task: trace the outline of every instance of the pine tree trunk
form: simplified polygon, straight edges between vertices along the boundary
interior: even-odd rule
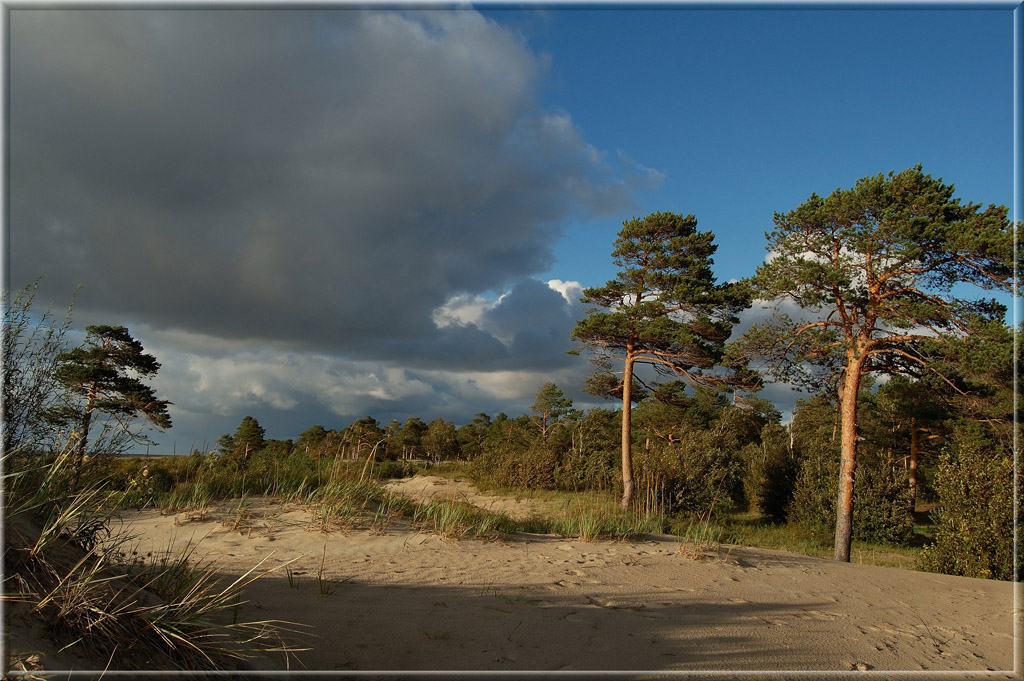
[[[633,501],[635,488],[633,478],[631,450],[631,388],[634,362],[634,358],[631,345],[627,348],[623,381],[623,395],[622,424],[621,435],[623,490],[622,505],[623,509],[628,509]]]
[[[76,469],[80,468],[84,460],[87,449],[88,437],[91,425],[91,420],[92,412],[91,408],[87,408],[82,417],[80,428],[80,438],[76,446],[75,465]]]
[[[97,383],[93,380],[87,393],[80,429],[80,438],[76,446],[74,462],[75,471],[74,482],[77,483],[86,454],[89,434],[91,426],[91,419],[94,408],[94,404],[97,398]]]
[[[862,359],[858,356],[848,358],[846,369],[846,376],[840,399],[841,411],[841,460],[837,506],[837,517],[834,552],[834,559],[838,561],[849,562],[852,539],[853,502],[858,430],[856,413],[861,377],[861,369]]]
[[[908,468],[909,490],[909,504],[912,512],[915,510],[918,485],[918,463],[920,443],[920,433],[917,424],[917,419],[912,416],[910,424],[910,454]]]

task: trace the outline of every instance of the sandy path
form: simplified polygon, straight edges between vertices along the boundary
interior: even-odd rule
[[[783,552],[735,548],[716,559],[696,561],[679,552],[678,540],[659,536],[640,541],[590,543],[526,534],[497,540],[446,541],[396,523],[385,531],[318,532],[304,509],[279,506],[270,516],[235,530],[224,525],[225,512],[192,522],[145,512],[130,520],[143,553],[202,538],[197,555],[205,555],[226,575],[238,574],[269,555],[268,566],[292,561],[293,585],[282,570],[251,585],[239,616],[251,619],[277,618],[310,625],[312,651],[300,654],[298,667],[313,670],[964,670],[1008,670],[1013,668],[1012,584],[834,562]],[[323,568],[325,589],[316,575]]]

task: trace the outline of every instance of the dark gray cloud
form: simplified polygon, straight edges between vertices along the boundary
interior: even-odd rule
[[[566,113],[541,109],[534,96],[545,65],[519,38],[473,11],[73,10],[17,9],[10,12],[10,277],[15,286],[46,273],[45,289],[58,299],[82,282],[79,312],[88,317],[136,320],[151,327],[225,339],[258,339],[388,361],[396,351],[434,365],[533,357],[555,338],[535,324],[509,346],[477,327],[437,327],[433,312],[456,295],[498,291],[552,264],[551,248],[565,219],[623,210],[633,188],[650,182],[630,162],[612,163],[584,140]]]

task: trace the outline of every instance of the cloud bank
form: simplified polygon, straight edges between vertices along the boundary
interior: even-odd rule
[[[10,284],[17,287],[46,274],[43,294],[62,301],[81,283],[75,319],[129,324],[165,365],[160,380],[179,424],[199,413],[232,416],[259,407],[296,413],[314,404],[329,414],[370,413],[376,404],[412,409],[490,395],[497,405],[498,384],[517,385],[516,376],[582,371],[564,354],[578,309],[578,285],[531,278],[553,265],[552,249],[566,221],[629,212],[634,192],[662,181],[660,172],[592,147],[567,112],[543,106],[537,97],[547,63],[523,39],[474,11],[93,9],[85,10],[14,9],[10,14]]]

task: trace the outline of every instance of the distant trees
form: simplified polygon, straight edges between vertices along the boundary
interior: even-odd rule
[[[452,422],[439,418],[431,421],[422,437],[422,445],[425,455],[433,461],[437,461],[457,459],[461,457],[461,447],[459,443],[455,426]]]
[[[572,332],[572,337],[598,353],[598,360],[623,362],[622,380],[595,379],[591,385],[605,385],[608,393],[621,394],[622,406],[621,445],[623,492],[622,507],[632,504],[635,490],[632,459],[631,414],[636,365],[649,365],[657,371],[698,385],[723,384],[723,375],[710,372],[722,360],[725,343],[736,320],[736,313],[748,304],[741,286],[716,283],[712,270],[712,256],[717,249],[712,232],[698,232],[696,217],[661,212],[624,222],[612,253],[615,264],[625,269],[603,287],[586,289],[581,302],[593,306]]]
[[[82,346],[60,354],[57,358],[54,376],[67,390],[68,401],[50,411],[56,422],[72,424],[77,439],[74,456],[76,466],[84,459],[96,415],[106,415],[111,420],[103,425],[114,437],[105,447],[108,453],[130,442],[148,442],[148,438],[131,424],[135,417],[142,417],[155,427],[168,428],[171,424],[167,400],[158,399],[153,389],[141,380],[155,375],[161,366],[154,357],[144,352],[142,344],[131,336],[127,328],[120,326],[95,325],[87,327],[85,340]]]
[[[429,427],[419,417],[409,417],[397,435],[400,441],[400,445],[402,454],[401,458],[406,459],[420,458],[423,454],[423,438]]]
[[[458,428],[457,434],[464,457],[472,460],[481,455],[491,424],[491,419],[486,413],[480,412],[473,416],[470,422]]]
[[[752,281],[758,297],[768,302],[791,301],[811,315],[810,320],[795,320],[780,314],[748,331],[742,343],[748,352],[762,358],[764,371],[776,378],[792,381],[809,365],[825,366],[837,389],[840,412],[841,470],[837,501],[835,559],[848,562],[850,555],[858,430],[857,407],[863,376],[874,373],[922,375],[940,370],[925,350],[946,339],[958,338],[1002,317],[1005,310],[993,301],[963,299],[953,285],[968,283],[987,290],[1010,291],[1014,264],[1013,235],[1005,207],[964,204],[953,197],[954,187],[930,177],[917,166],[902,172],[863,178],[850,189],[838,189],[824,199],[815,194],[791,212],[774,215],[775,230],[767,234],[772,257],[759,267]]]

